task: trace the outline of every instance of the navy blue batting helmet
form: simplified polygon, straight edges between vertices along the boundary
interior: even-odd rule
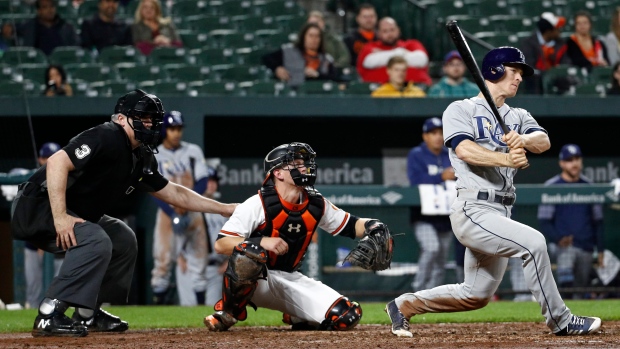
[[[526,64],[524,55],[520,50],[514,47],[504,46],[490,50],[485,56],[482,63],[482,74],[485,79],[491,81],[499,80],[504,76],[505,70],[505,64],[514,64],[519,66],[523,71],[522,77],[534,75],[534,69]]]
[[[162,126],[162,139],[166,139],[166,130],[168,127],[179,126],[183,127],[184,125],[184,120],[181,112],[174,110],[165,113]]]
[[[44,158],[48,158],[59,150],[61,149],[60,145],[56,143],[52,142],[48,142],[43,144],[39,151],[39,157]]]

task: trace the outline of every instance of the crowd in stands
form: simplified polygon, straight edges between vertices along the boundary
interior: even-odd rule
[[[299,87],[316,85],[315,91],[328,90],[341,94],[364,94],[375,96],[414,97],[449,97],[460,98],[477,94],[478,88],[466,78],[470,75],[456,51],[430,52],[433,44],[403,34],[400,23],[391,16],[379,16],[374,4],[362,3],[355,10],[355,24],[343,34],[334,33],[326,23],[326,14],[320,11],[307,12],[294,0],[265,0],[262,6],[239,1],[225,2],[211,8],[211,3],[189,0],[168,1],[162,4],[159,0],[83,0],[58,3],[64,0],[35,0],[30,6],[31,16],[20,21],[10,16],[1,16],[0,57],[3,72],[0,76],[0,84],[24,81],[35,75],[33,64],[46,65],[63,77],[63,82],[52,86],[45,67],[45,79],[33,81],[33,93],[39,91],[44,95],[86,95],[117,94],[132,86],[154,89],[157,94],[173,93],[194,95],[211,94],[276,94],[283,89],[293,95],[313,90]],[[536,23],[529,36],[522,36],[518,42],[506,42],[502,44],[521,48],[528,63],[537,70],[535,76],[524,80],[523,94],[573,94],[578,87],[596,83],[604,88],[601,94],[614,94],[612,87],[616,77],[611,68],[620,60],[620,6],[609,17],[609,32],[603,36],[593,30],[593,16],[585,10],[575,11],[570,18],[546,11],[533,19]],[[28,47],[36,50],[18,53],[18,63],[11,61],[9,52],[18,47]],[[153,65],[145,76],[135,73],[146,63]],[[51,92],[54,86],[72,86],[66,93]],[[74,57],[67,59],[58,52],[74,48]],[[258,88],[268,82],[282,84],[283,88]],[[101,70],[94,76],[81,73],[90,66],[91,71]],[[557,76],[551,70],[573,67]],[[397,77],[405,65],[404,82]],[[43,57],[38,60],[31,59],[41,53]],[[8,90],[0,87],[0,95]],[[281,7],[265,6],[274,3]]]

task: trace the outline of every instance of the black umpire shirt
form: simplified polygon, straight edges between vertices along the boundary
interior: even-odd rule
[[[106,122],[83,132],[72,139],[63,149],[68,155],[76,169],[70,172],[67,184],[66,201],[67,210],[71,211],[81,218],[95,223],[117,203],[137,189],[144,191],[155,192],[164,188],[169,181],[158,172],[157,162],[152,154],[148,155],[152,157],[151,165],[152,175],[147,175],[143,173],[144,160],[140,157],[140,148],[132,150],[127,134],[120,125],[113,122]],[[28,181],[44,185],[46,178],[46,166],[42,166]]]
[[[82,47],[86,49],[91,50],[94,46],[100,53],[103,48],[110,46],[122,46],[133,45],[131,29],[127,24],[118,21],[108,22],[103,22],[97,13],[93,18],[86,20],[82,23],[80,34]]]

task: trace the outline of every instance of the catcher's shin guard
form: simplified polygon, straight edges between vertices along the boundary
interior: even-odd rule
[[[254,309],[255,307],[250,301],[257,286],[258,279],[266,277],[266,272],[267,252],[257,244],[250,241],[246,241],[236,246],[230,258],[226,272],[224,273],[223,282],[222,299],[215,304],[215,310],[229,313],[236,319],[242,321],[246,319],[247,315],[246,307],[249,303]]]
[[[326,314],[326,318],[320,325],[319,329],[324,330],[336,330],[341,331],[353,329],[359,322],[362,316],[362,307],[356,302],[352,302],[346,297],[340,297],[331,307]]]

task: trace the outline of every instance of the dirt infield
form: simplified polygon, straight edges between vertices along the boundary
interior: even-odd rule
[[[551,335],[543,323],[457,324],[413,325],[414,338],[399,338],[392,335],[387,325],[362,325],[350,332],[322,332],[290,331],[288,327],[234,327],[229,332],[211,333],[205,329],[199,328],[185,329],[131,330],[123,334],[91,334],[83,338],[32,338],[29,333],[9,334],[0,335],[0,348],[83,348],[87,349],[108,348],[152,348],[156,349],[173,348],[247,348],[251,349],[310,348],[324,349],[329,348],[343,349],[398,348],[586,348],[620,348],[620,322],[604,322],[599,333],[586,336],[559,337]]]

